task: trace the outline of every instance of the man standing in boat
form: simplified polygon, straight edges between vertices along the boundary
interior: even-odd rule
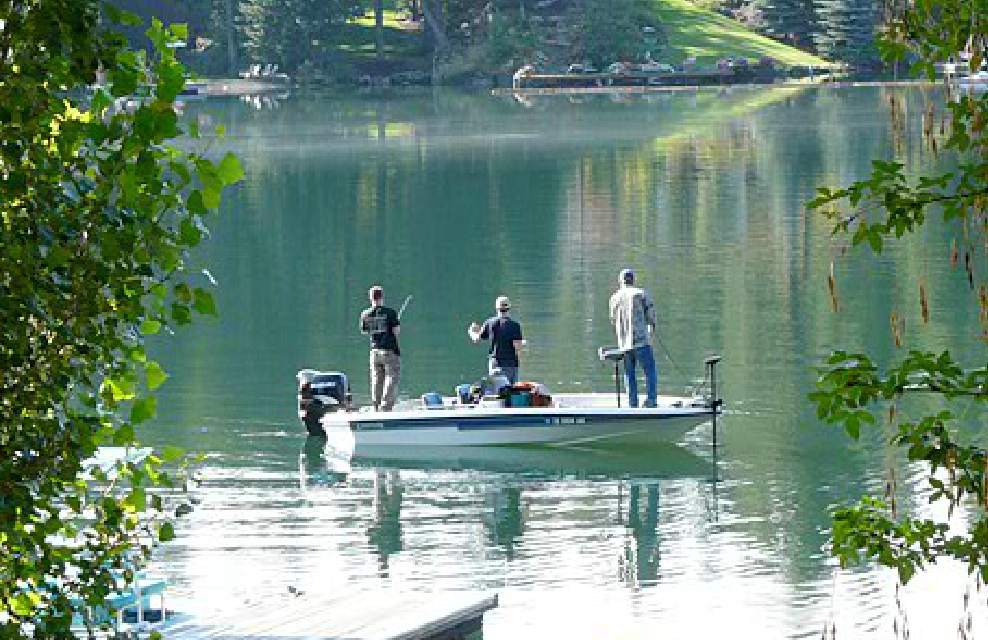
[[[632,407],[638,407],[636,364],[640,362],[644,371],[646,380],[646,396],[645,407],[655,407],[657,399],[657,378],[655,361],[649,335],[655,330],[656,322],[654,305],[644,290],[634,285],[634,273],[629,269],[623,269],[619,276],[620,288],[610,297],[609,310],[610,321],[614,324],[619,348],[624,352],[624,360],[629,402]]]
[[[473,321],[468,328],[468,334],[475,344],[481,340],[490,340],[489,357],[489,374],[501,373],[506,376],[511,384],[518,382],[519,355],[523,342],[521,325],[510,317],[510,302],[507,296],[499,296],[495,304],[497,315],[487,319],[482,326]]]
[[[400,351],[397,339],[400,332],[400,322],[397,312],[384,304],[384,293],[382,286],[376,285],[369,289],[368,295],[372,306],[362,312],[360,318],[360,331],[370,336],[370,379],[372,403],[375,410],[390,411],[395,403],[398,384],[400,380]]]

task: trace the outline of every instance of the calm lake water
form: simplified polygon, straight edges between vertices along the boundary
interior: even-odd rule
[[[818,188],[867,176],[871,157],[898,158],[917,173],[935,161],[921,143],[922,113],[944,100],[938,89],[863,88],[751,89],[521,100],[450,93],[381,96],[306,96],[253,104],[235,100],[189,104],[184,115],[228,131],[215,148],[230,148],[244,159],[246,181],[229,192],[200,259],[218,283],[220,314],[153,345],[170,377],[160,394],[160,417],[141,434],[148,445],[174,444],[206,454],[197,510],[183,521],[156,564],[174,580],[183,609],[198,612],[289,597],[289,588],[315,594],[379,588],[497,591],[501,605],[485,617],[484,638],[723,638],[757,632],[763,638],[812,638],[834,623],[837,637],[890,637],[906,623],[915,637],[954,637],[964,609],[964,575],[947,565],[910,584],[897,605],[894,575],[874,567],[841,571],[826,553],[830,507],[883,488],[893,473],[903,507],[929,515],[918,469],[884,447],[878,434],[853,444],[841,431],[819,423],[808,399],[818,363],[835,348],[866,348],[884,362],[900,354],[888,325],[892,310],[905,315],[908,346],[982,355],[976,306],[962,269],[948,271],[952,232],[934,224],[875,259],[843,250],[823,216],[806,214],[804,204]],[[596,348],[613,342],[606,301],[623,267],[631,267],[657,301],[661,347],[657,349],[661,390],[676,393],[702,374],[703,356],[722,354],[719,374],[727,409],[714,453],[708,424],[674,447],[614,454],[501,451],[391,463],[356,459],[348,471],[306,438],[295,414],[295,371],[306,367],[347,371],[358,402],[368,400],[367,345],[356,324],[370,284],[381,283],[393,307],[412,295],[402,326],[404,398],[473,381],[485,373],[486,351],[468,340],[466,326],[491,314],[496,295],[509,295],[527,340],[521,375],[558,391],[610,390],[613,370],[596,361]],[[986,437],[984,422],[963,405],[971,437]],[[833,262],[841,308],[834,314],[826,282]],[[919,284],[930,288],[930,325],[920,319]],[[976,626],[984,630],[985,591],[974,592]],[[906,109],[905,128],[895,126],[888,105],[893,98]]]

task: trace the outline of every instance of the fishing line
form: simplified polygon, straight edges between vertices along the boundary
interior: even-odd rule
[[[653,336],[655,337],[657,343],[659,344],[667,358],[672,364],[679,374],[683,379],[684,384],[688,386],[690,382],[690,378],[678,364],[672,356],[659,337],[657,332],[653,332]]]

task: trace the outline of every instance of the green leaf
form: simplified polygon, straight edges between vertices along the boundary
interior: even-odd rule
[[[180,230],[179,237],[181,242],[188,246],[196,246],[201,242],[202,234],[190,218],[184,218],[180,224]]]
[[[156,399],[153,397],[146,397],[135,401],[131,409],[130,416],[130,421],[135,424],[139,424],[156,416]]]
[[[180,325],[191,324],[192,318],[191,312],[188,306],[178,303],[173,303],[171,306],[171,314],[174,321]]]
[[[121,424],[113,431],[112,442],[115,446],[124,446],[134,443],[135,438],[134,426],[128,423],[126,424]]]
[[[135,387],[132,380],[118,377],[116,378],[110,378],[106,381],[109,385],[113,400],[119,401],[132,399],[135,395]]]
[[[161,321],[148,319],[143,321],[140,326],[140,331],[144,336],[156,335],[160,330],[162,326]]]
[[[185,282],[174,284],[173,291],[175,296],[178,301],[182,303],[187,304],[192,301],[192,293],[190,287]]]
[[[193,290],[194,298],[193,307],[198,313],[215,316],[217,315],[217,310],[212,296],[209,292],[197,287]]]
[[[32,615],[36,607],[41,601],[40,595],[33,590],[27,590],[18,594],[13,603],[13,610],[16,615],[23,617],[28,617]]]
[[[148,388],[154,390],[161,386],[169,376],[167,374],[156,361],[148,361],[145,367],[146,371]]]
[[[218,167],[218,174],[224,185],[230,185],[240,181],[245,175],[238,157],[228,152],[221,161]]]
[[[882,237],[880,233],[874,230],[868,234],[868,240],[870,245],[872,249],[875,253],[882,253]]]
[[[174,525],[170,522],[165,522],[160,525],[158,532],[158,537],[160,542],[169,542],[175,538]]]
[[[141,512],[147,509],[147,495],[144,489],[140,487],[135,487],[123,501],[124,507],[128,509],[128,510]]]
[[[166,462],[174,462],[185,456],[185,451],[181,448],[172,445],[168,445],[161,452],[162,459]]]
[[[189,195],[187,201],[187,206],[190,212],[197,215],[206,215],[208,212],[203,196],[202,191],[197,189],[192,191]]]

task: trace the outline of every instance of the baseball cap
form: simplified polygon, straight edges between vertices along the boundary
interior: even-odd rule
[[[499,311],[505,311],[510,310],[511,306],[510,299],[506,296],[499,296],[496,300],[495,308]]]
[[[631,284],[634,280],[634,274],[632,270],[625,268],[620,273],[620,282]]]

